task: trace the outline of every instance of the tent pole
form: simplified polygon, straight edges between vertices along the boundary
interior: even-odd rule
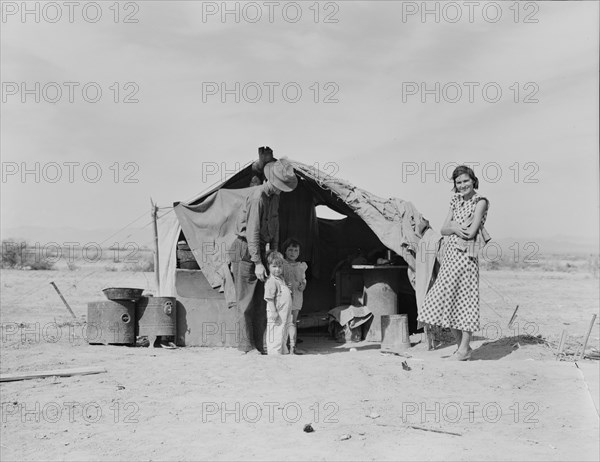
[[[154,240],[154,269],[156,284],[156,295],[159,296],[160,286],[159,263],[159,247],[158,242],[157,219],[157,214],[158,208],[150,197],[151,205],[151,214],[153,222]]]

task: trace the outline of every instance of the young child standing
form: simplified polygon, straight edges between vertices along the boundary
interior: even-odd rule
[[[290,289],[286,284],[283,278],[283,271],[284,259],[282,254],[276,251],[270,252],[267,258],[269,273],[269,277],[265,283],[264,292],[264,298],[267,303],[267,326],[266,335],[267,355],[273,355],[282,354],[287,351],[286,345],[288,334],[287,329],[291,319],[292,297]]]
[[[303,304],[303,292],[306,287],[306,277],[305,275],[308,265],[304,262],[297,261],[300,254],[301,245],[296,239],[290,238],[285,241],[282,247],[285,256],[285,260],[283,268],[283,277],[286,283],[290,285],[292,294],[292,317],[288,329],[290,341],[290,354],[299,354],[296,349],[297,331],[297,322],[299,314]]]

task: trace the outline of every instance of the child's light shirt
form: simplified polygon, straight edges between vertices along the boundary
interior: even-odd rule
[[[264,292],[264,299],[267,301],[273,300],[275,307],[283,321],[285,322],[291,309],[292,301],[292,296],[290,290],[283,279],[271,275],[265,283]]]

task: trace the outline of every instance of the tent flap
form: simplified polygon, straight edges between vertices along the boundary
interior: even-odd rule
[[[175,212],[190,248],[207,280],[213,288],[221,287],[224,281],[222,265],[231,262],[230,254],[234,251],[234,243],[236,239],[236,229],[237,213],[242,207],[253,188],[245,188],[243,189],[220,189],[212,193],[201,202],[194,205],[178,204],[175,208]]]

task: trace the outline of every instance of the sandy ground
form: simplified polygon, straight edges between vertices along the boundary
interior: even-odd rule
[[[2,270],[2,330],[1,373],[89,366],[103,366],[108,372],[95,375],[1,383],[1,431],[0,456],[2,460],[508,460],[599,460],[598,361],[573,361],[571,354],[557,361],[553,353],[563,328],[569,333],[567,352],[576,352],[593,312],[598,312],[598,280],[584,274],[482,271],[481,290],[482,329],[473,344],[473,362],[451,362],[452,345],[447,344],[435,351],[427,352],[420,335],[414,336],[409,358],[380,353],[379,345],[367,342],[340,345],[314,332],[303,333],[305,356],[243,356],[231,349],[183,348],[175,350],[113,346],[87,345],[82,336],[87,301],[102,300],[101,288],[112,286],[152,287],[152,274],[116,272],[31,272]],[[54,279],[79,318],[73,321],[50,285]],[[587,351],[598,348],[600,324],[596,321]],[[510,330],[506,325],[517,303],[520,307],[516,325]],[[315,431],[307,434],[302,427],[310,422]]]

